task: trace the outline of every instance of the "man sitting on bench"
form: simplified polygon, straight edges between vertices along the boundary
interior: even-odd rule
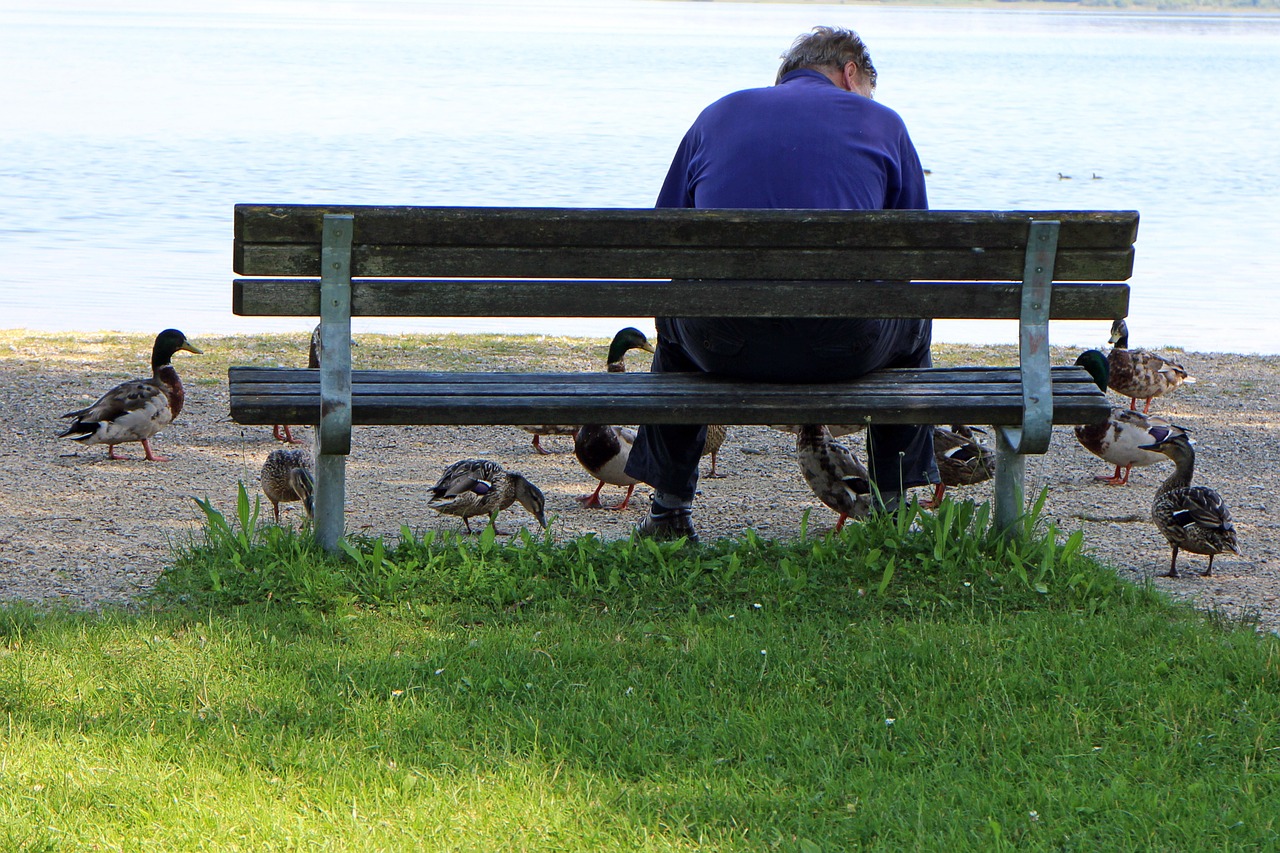
[[[928,209],[923,169],[899,114],[871,100],[877,75],[862,39],[849,29],[819,27],[797,39],[783,58],[775,86],[741,91],[724,97],[704,110],[682,140],[660,193],[656,207],[844,209]],[[883,367],[930,367],[931,320],[834,318],[756,319],[722,318],[655,318],[658,337],[652,372],[705,372],[745,379],[796,383],[853,379]],[[641,426],[626,472],[656,489],[648,517],[636,528],[641,535],[662,539],[697,538],[691,515],[706,427],[686,425]],[[886,507],[896,503],[903,488],[939,482],[930,426],[871,426],[867,435],[869,470]]]

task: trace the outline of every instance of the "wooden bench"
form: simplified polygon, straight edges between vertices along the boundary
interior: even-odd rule
[[[1080,424],[1106,418],[1111,404],[1081,368],[1049,364],[1048,320],[1110,320],[1127,316],[1137,212],[858,211],[356,207],[236,205],[234,271],[234,312],[239,315],[321,317],[321,369],[230,368],[231,415],[239,424],[317,424],[316,536],[325,548],[335,548],[343,533],[345,466],[353,424],[692,423],[964,423],[996,426],[995,525],[1008,531],[1023,511],[1024,455],[1045,453],[1053,424]],[[541,374],[351,370],[350,325],[352,316],[619,317],[649,316],[892,317],[1019,320],[1020,366],[882,370],[854,382],[795,385],[751,383],[693,374]]]

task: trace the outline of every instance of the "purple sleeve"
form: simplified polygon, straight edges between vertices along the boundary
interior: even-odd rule
[[[928,210],[928,203],[924,172],[916,150],[904,127],[898,161],[900,170],[898,186],[895,193],[891,190],[885,204],[885,209]]]
[[[695,206],[690,178],[691,154],[693,148],[691,130],[682,140],[673,159],[655,204],[656,208],[691,208]]]

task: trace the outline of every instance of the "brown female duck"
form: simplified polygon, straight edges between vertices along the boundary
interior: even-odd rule
[[[1184,383],[1194,383],[1195,379],[1179,364],[1155,352],[1128,349],[1128,327],[1123,319],[1117,319],[1113,324],[1109,341],[1114,346],[1108,355],[1109,373],[1109,387],[1119,393],[1130,398],[1130,409],[1136,410],[1136,399],[1145,399],[1143,412],[1148,413],[1152,398],[1168,393]]]
[[[1179,577],[1175,564],[1180,550],[1209,556],[1208,565],[1203,575],[1211,575],[1214,556],[1222,552],[1240,553],[1230,510],[1216,490],[1205,486],[1192,486],[1196,453],[1186,432],[1178,432],[1161,441],[1143,448],[1164,454],[1175,462],[1175,471],[1158,489],[1152,505],[1152,519],[1172,548],[1171,562],[1167,577]]]

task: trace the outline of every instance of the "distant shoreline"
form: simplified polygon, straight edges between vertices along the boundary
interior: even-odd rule
[[[811,4],[838,5],[853,7],[890,7],[901,8],[916,7],[934,9],[958,9],[1074,12],[1123,15],[1127,14],[1194,15],[1202,16],[1209,15],[1226,17],[1243,16],[1268,16],[1280,14],[1280,0],[1272,0],[1274,5],[1266,7],[1203,5],[1191,3],[1181,4],[1176,8],[1169,8],[1166,0],[1133,0],[1124,6],[1089,5],[1077,0],[851,0],[753,0],[701,0],[701,2],[763,3],[801,5]]]

